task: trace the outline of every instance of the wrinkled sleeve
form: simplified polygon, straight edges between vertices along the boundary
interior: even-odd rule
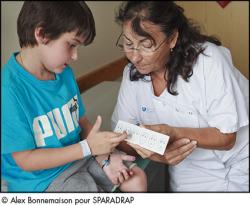
[[[207,119],[209,126],[218,128],[222,133],[232,133],[238,131],[240,128],[249,124],[249,116],[248,112],[249,108],[248,102],[249,82],[244,76],[240,74],[238,70],[233,66],[231,56],[229,51],[225,48],[221,47],[220,49],[213,49],[209,52],[208,57],[205,57],[204,64],[204,72],[206,104],[207,115]]]

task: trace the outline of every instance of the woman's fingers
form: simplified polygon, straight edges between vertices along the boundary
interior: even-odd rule
[[[179,139],[175,141],[167,146],[167,151],[177,150],[176,149],[178,148],[188,144],[189,142],[190,144],[190,139],[186,138],[182,138],[180,139]]]
[[[142,148],[137,145],[129,143],[128,143],[130,146],[134,148],[139,155],[143,158],[147,158],[147,156],[142,149]]]
[[[139,145],[133,144],[128,142],[129,145],[134,148],[139,155],[143,158],[148,158],[154,154],[155,153],[151,151],[141,147]]]
[[[127,144],[134,148],[135,149],[143,152],[147,152],[147,150],[138,145],[128,142]]]
[[[190,150],[189,150],[184,153],[183,153],[180,155],[175,156],[177,157],[171,158],[167,160],[169,165],[176,165],[185,159],[193,150],[194,149]]]
[[[191,142],[187,144],[175,149],[176,150],[167,150],[165,153],[165,158],[167,163],[171,165],[175,165],[177,164],[186,158],[196,147],[197,142],[195,141],[191,141]]]

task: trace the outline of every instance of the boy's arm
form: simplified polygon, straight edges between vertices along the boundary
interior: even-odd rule
[[[81,159],[84,157],[82,151],[81,145],[78,143],[65,147],[61,148],[37,149],[18,152],[11,153],[16,162],[18,166],[27,171],[32,171],[37,170],[48,169],[64,165],[65,164]]]
[[[81,119],[80,117],[79,124],[82,130],[81,134],[80,138],[81,136],[81,140],[86,139],[91,130],[93,126],[87,118],[88,117],[82,117]],[[107,159],[107,158],[109,154],[110,153],[96,156],[97,163],[98,162],[101,166],[101,164],[103,160]]]
[[[84,157],[82,151],[82,149],[79,143],[75,144],[61,148],[37,149],[18,152],[13,153],[12,155],[19,167],[21,167],[23,170],[30,171],[53,168],[64,165],[65,164],[81,159]],[[81,132],[81,137],[80,135],[81,140],[85,139],[86,137],[90,132],[93,126],[91,125],[86,117],[82,117],[79,122],[81,127],[85,129]]]
[[[18,166],[27,171],[36,170],[47,169],[57,167],[65,164],[71,162],[84,158],[83,150],[84,151],[80,143],[75,144],[71,145],[61,148],[46,148],[29,150],[11,153]],[[124,140],[127,136],[126,134],[119,134],[111,132],[100,132],[99,129],[101,125],[101,119],[102,118],[98,117],[93,127],[89,132],[90,127],[85,128],[88,132],[87,142],[92,153],[92,155],[101,155],[106,153],[110,153],[120,142]]]
[[[80,117],[79,124],[82,130],[81,134],[80,138],[81,136],[81,140],[86,139],[91,130],[93,126],[90,122],[86,116],[81,118]],[[101,164],[102,161],[108,157],[109,153],[105,154],[96,156],[96,159],[99,164]]]
[[[127,155],[123,154],[117,153],[111,155],[110,163],[109,165],[104,167],[103,169],[106,174],[111,181],[115,184],[121,183],[125,180],[127,179],[133,174],[131,170],[130,172],[127,167],[123,164],[123,160],[128,161],[133,161],[136,159],[132,156]],[[82,117],[79,122],[79,124],[82,130],[81,135],[81,139],[86,139],[93,126],[92,125],[87,118],[88,117]],[[107,154],[99,155],[95,157],[96,160],[100,166],[101,168],[103,165],[103,161],[107,159],[108,159],[109,153]],[[124,142],[126,141],[122,141],[120,144]]]
[[[91,130],[93,126],[90,122],[86,116],[81,118],[80,117],[79,124],[82,130],[81,134],[80,138],[81,136],[81,140],[86,139]],[[96,158],[97,162],[101,165],[102,161],[108,157],[109,153],[105,154],[96,156]]]

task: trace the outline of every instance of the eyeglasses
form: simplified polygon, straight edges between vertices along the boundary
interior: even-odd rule
[[[167,39],[167,38],[162,41],[159,45],[154,45],[154,43],[149,39],[142,40],[136,48],[135,48],[133,43],[122,33],[119,37],[116,43],[116,46],[123,52],[127,53],[136,51],[140,53],[142,55],[150,55],[159,49]]]

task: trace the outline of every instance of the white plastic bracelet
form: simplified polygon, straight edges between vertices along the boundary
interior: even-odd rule
[[[83,154],[83,157],[86,157],[92,155],[91,151],[86,139],[84,140],[83,140],[79,142],[81,146]]]

